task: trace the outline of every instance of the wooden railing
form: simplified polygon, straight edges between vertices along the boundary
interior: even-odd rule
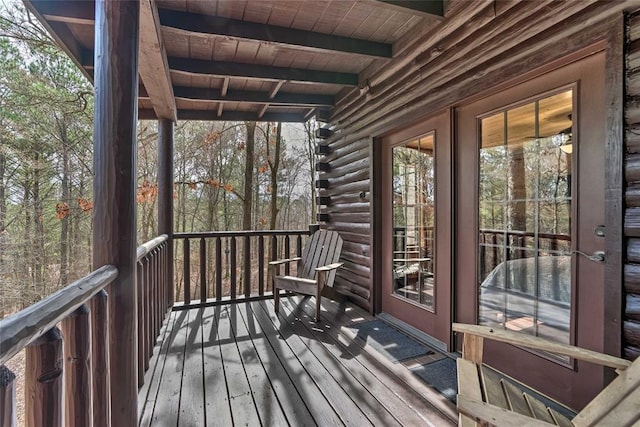
[[[541,233],[537,233],[523,231],[479,229],[479,242],[480,276],[483,277],[487,274],[501,262],[516,259],[524,258],[528,256],[527,251],[539,250],[555,254],[570,252],[571,248],[571,236],[566,234]],[[536,248],[533,244],[533,240],[536,236],[538,240]],[[508,249],[504,255],[505,260],[501,258],[505,247]]]
[[[175,254],[182,257],[178,261],[183,267],[177,266],[178,286],[180,287],[184,306],[189,307],[210,302],[221,302],[243,300],[255,297],[262,297],[271,293],[271,286],[268,273],[268,261],[277,259],[301,255],[304,237],[309,235],[316,229],[312,225],[309,230],[296,230],[227,231],[192,233],[174,233],[176,243]],[[285,274],[290,274],[292,267],[287,264]]]
[[[170,305],[169,298],[169,286],[173,285],[168,276],[168,266],[170,262],[168,247],[169,241],[167,235],[162,235],[138,247],[137,252],[137,296],[138,318],[138,388],[144,384],[144,373],[149,369],[149,361],[152,355],[156,339],[160,332],[161,327]]]
[[[25,421],[28,426],[110,426],[110,391],[118,392],[110,385],[109,350],[110,335],[117,336],[117,331],[110,331],[107,286],[117,280],[118,270],[115,266],[107,265],[17,313],[0,321],[0,427],[14,426],[16,402],[14,375],[4,364],[19,352],[25,349]],[[138,261],[138,303],[139,387],[153,349],[154,339],[158,334],[168,307],[168,278],[166,274],[168,238],[163,235],[139,247],[137,251]]]

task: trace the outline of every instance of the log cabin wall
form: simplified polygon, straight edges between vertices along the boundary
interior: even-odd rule
[[[610,32],[625,12],[638,6],[633,1],[621,2],[586,1],[568,2],[544,1],[474,1],[454,0],[449,2],[443,23],[434,29],[418,29],[395,45],[396,54],[391,62],[365,72],[358,90],[344,97],[333,111],[328,125],[333,133],[325,142],[331,153],[324,158],[330,164],[330,172],[319,173],[319,180],[326,180],[327,189],[319,189],[320,196],[331,196],[331,206],[323,206],[320,211],[329,214],[325,226],[340,232],[346,241],[342,256],[347,265],[336,279],[336,287],[367,309],[376,311],[376,266],[373,222],[377,213],[373,204],[377,190],[371,183],[376,179],[373,173],[374,146],[379,136],[417,122],[421,118],[476,98],[487,90],[505,88],[556,67],[568,57],[584,55],[584,49],[599,43],[603,46]],[[628,275],[635,274],[635,293],[629,298],[640,305],[640,273],[640,224],[636,231],[638,239],[630,241],[631,249],[635,248],[637,264],[627,265]],[[636,321],[628,321],[625,335],[629,344],[632,334],[640,347],[640,315]],[[640,142],[638,137],[637,161],[626,165],[638,165],[635,171],[640,171]],[[640,20],[636,16],[633,22],[638,22],[636,32],[640,36]],[[640,97],[640,70],[638,76],[638,93]],[[640,172],[636,176],[640,185]],[[640,124],[640,107],[637,119]]]
[[[330,147],[330,152],[323,160],[331,165],[330,170],[320,174],[320,180],[329,180],[329,188],[320,189],[320,196],[329,197],[330,202],[322,209],[322,213],[329,214],[328,228],[339,232],[344,240],[341,259],[344,264],[337,272],[334,286],[337,291],[351,298],[366,309],[371,310],[370,302],[372,277],[371,270],[371,237],[372,233],[371,214],[371,184],[372,170],[371,166],[372,138],[362,138],[346,145],[343,140],[335,141]]]
[[[626,23],[626,61],[625,139],[626,147],[625,169],[626,187],[626,204],[624,234],[627,239],[627,253],[624,269],[625,298],[626,302],[624,317],[624,353],[625,357],[632,359],[640,355],[640,9],[628,15]]]

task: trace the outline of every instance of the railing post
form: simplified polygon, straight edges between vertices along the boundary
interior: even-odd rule
[[[65,425],[71,427],[79,427],[90,426],[93,420],[92,411],[91,349],[90,311],[87,305],[83,305],[61,322],[64,339],[65,364],[64,368],[65,384]]]
[[[138,295],[137,301],[138,313],[138,383],[138,389],[144,384],[145,361],[147,357],[148,338],[145,329],[145,320],[149,314],[147,310],[145,310],[145,299],[144,278],[142,260],[137,262],[136,268]]]
[[[200,267],[200,302],[202,303],[206,302],[207,296],[207,288],[206,265],[206,242],[205,238],[200,238],[200,253],[199,257]]]
[[[5,366],[3,364],[0,368],[0,427],[15,427],[16,423],[15,389],[14,381],[15,379],[15,374]]]
[[[183,241],[183,248],[184,252],[183,256],[184,262],[184,275],[184,304],[189,304],[191,300],[190,277],[190,246],[189,239],[185,238]]]
[[[237,274],[237,246],[236,239],[233,235],[230,239],[231,239],[231,245],[230,276],[230,295],[231,299],[236,299],[236,292],[237,284],[236,280]]]
[[[216,300],[220,301],[222,297],[222,272],[223,268],[222,263],[222,239],[219,237],[216,238],[215,259],[216,283],[215,291],[216,295]]]
[[[25,411],[26,425],[33,427],[45,426],[50,427],[63,427],[63,352],[62,337],[59,328],[55,327],[26,347],[25,356]]]
[[[92,337],[92,364],[93,370],[92,375],[93,381],[93,427],[107,427],[111,426],[111,403],[109,361],[109,325],[108,302],[108,293],[104,290],[102,290],[93,297],[91,303]]]
[[[251,245],[250,240],[250,236],[251,235],[247,234],[244,239],[243,250],[244,254],[243,267],[244,294],[248,298],[251,294],[251,250],[250,252]]]
[[[258,239],[258,271],[259,275],[258,280],[258,292],[260,296],[264,295],[264,259],[265,255],[264,244],[264,236],[260,235]]]

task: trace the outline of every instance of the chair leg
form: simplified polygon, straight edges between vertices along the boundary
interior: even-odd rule
[[[319,292],[316,296],[316,302],[315,317],[315,321],[318,322],[319,322],[320,315],[321,309],[321,296]]]
[[[279,312],[279,289],[274,286],[274,299],[275,313],[278,314]]]

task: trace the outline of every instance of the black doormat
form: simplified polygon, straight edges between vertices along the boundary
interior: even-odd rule
[[[395,363],[404,360],[434,353],[424,345],[409,336],[390,326],[381,320],[373,320],[360,323],[347,327],[357,333],[357,337],[364,341],[386,357],[386,358]]]
[[[457,378],[456,361],[446,356],[445,358],[410,369],[412,372],[429,385],[437,390],[451,401],[456,403],[457,387]]]

